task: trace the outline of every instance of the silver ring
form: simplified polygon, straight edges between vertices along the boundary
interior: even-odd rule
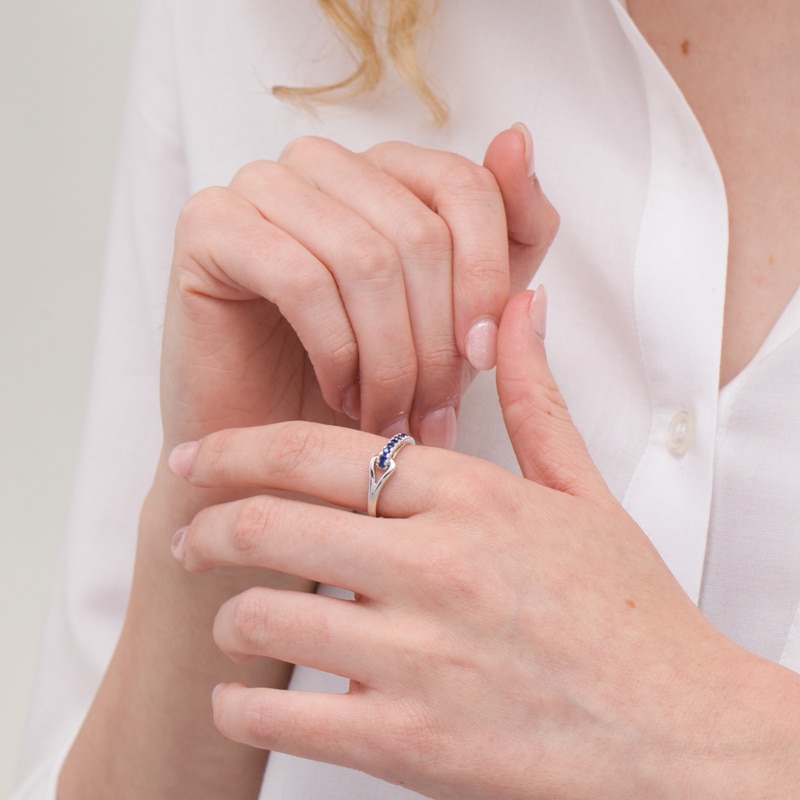
[[[372,517],[377,517],[377,508],[378,498],[384,484],[393,473],[396,466],[395,458],[400,450],[407,444],[415,445],[415,440],[406,433],[399,433],[392,437],[387,443],[381,452],[372,458],[369,465],[369,480],[367,504],[367,514]]]

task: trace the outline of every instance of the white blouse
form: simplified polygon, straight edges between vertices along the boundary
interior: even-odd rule
[[[800,299],[794,298],[751,364],[720,392],[718,382],[727,254],[727,211],[722,179],[703,132],[675,84],[616,0],[444,0],[424,50],[429,72],[452,109],[449,124],[437,130],[428,123],[425,110],[396,76],[390,75],[382,95],[306,112],[273,99],[267,88],[275,84],[314,85],[351,68],[312,0],[144,0],[110,239],[96,365],[77,489],[51,606],[39,682],[16,800],[53,800],[58,769],[113,651],[127,601],[139,508],[159,452],[158,377],[159,336],[175,219],[187,196],[208,185],[225,183],[249,160],[276,157],[288,140],[312,132],[358,150],[385,139],[403,139],[480,159],[492,135],[520,119],[534,132],[537,176],[562,217],[561,232],[536,280],[545,283],[551,300],[547,344],[550,362],[578,425],[610,487],[651,537],[684,588],[722,632],[757,653],[800,669],[800,496],[795,459],[800,451]],[[271,800],[334,798],[384,800],[415,795],[358,773],[274,753],[260,795]],[[492,375],[482,375],[463,402],[458,448],[516,469],[497,403]],[[291,686],[314,689],[345,688],[343,680],[298,667]]]

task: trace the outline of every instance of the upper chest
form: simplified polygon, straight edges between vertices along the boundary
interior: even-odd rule
[[[725,4],[679,0],[668,5],[650,0],[628,0],[628,10],[687,98],[707,135],[723,176],[729,208],[730,242],[723,342],[721,384],[727,383],[752,359],[800,283],[800,103],[800,12],[794,2],[771,0],[758,5],[737,0]]]

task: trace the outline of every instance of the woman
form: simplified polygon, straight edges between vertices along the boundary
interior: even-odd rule
[[[791,797],[797,794],[798,643],[797,493],[793,491],[798,332],[797,135],[797,13],[787,0],[763,6],[638,2],[479,3],[441,3],[425,63],[451,108],[449,123],[434,130],[403,83],[390,79],[384,93],[317,110],[317,118],[265,96],[263,84],[316,82],[337,64],[312,5],[291,8],[146,3],[112,246],[93,419],[60,603],[52,618],[48,664],[33,728],[37,764],[16,797],[256,797],[299,797],[593,797]],[[531,172],[533,145],[524,128],[496,132],[522,116],[535,135],[538,177],[561,216],[561,230],[538,275],[551,297],[545,365],[543,294],[514,294],[536,270],[556,227],[553,213]],[[370,459],[400,430],[429,445],[453,445],[457,425],[459,454],[428,446],[391,451],[396,470],[378,493],[369,482]],[[182,206],[169,287],[161,378],[163,445],[155,429],[156,336],[174,222]],[[136,506],[146,490],[127,612],[124,608]],[[268,156],[278,163],[240,166]]]

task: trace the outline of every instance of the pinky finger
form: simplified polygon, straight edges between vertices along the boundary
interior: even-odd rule
[[[380,770],[382,759],[379,753],[381,731],[369,693],[356,692],[345,694],[294,691],[266,688],[249,688],[241,684],[221,684],[214,689],[213,700],[214,722],[219,731],[231,740],[259,748],[356,769],[374,774]]]

